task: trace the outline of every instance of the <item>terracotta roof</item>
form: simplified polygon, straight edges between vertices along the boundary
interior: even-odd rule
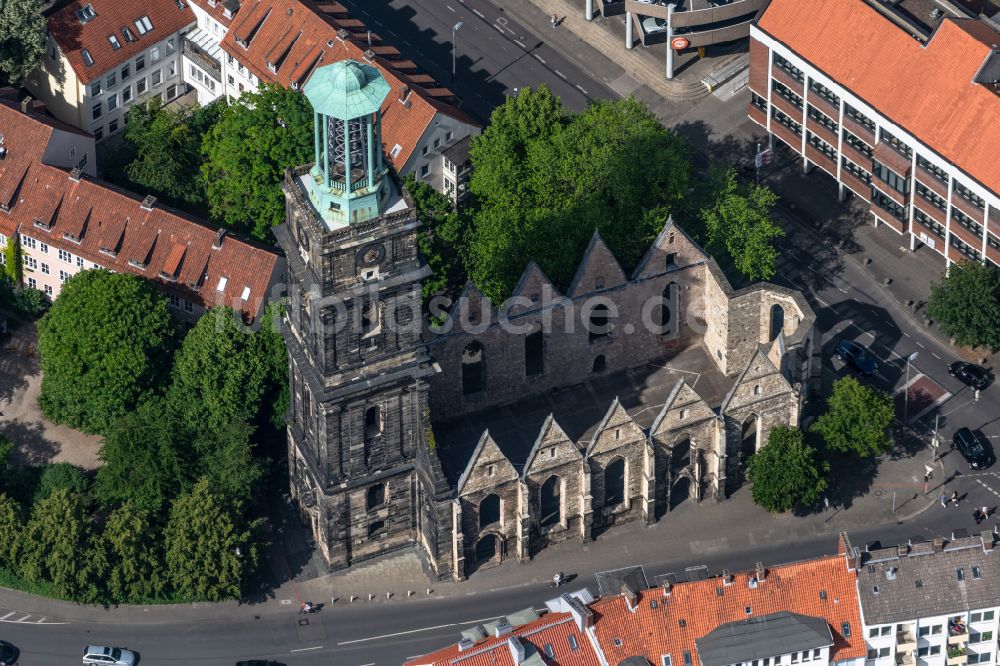
[[[661,587],[640,592],[634,610],[630,610],[624,595],[603,598],[590,606],[595,615],[596,636],[609,663],[616,664],[630,656],[643,655],[653,664],[659,664],[661,655],[671,654],[673,664],[682,664],[684,652],[690,652],[693,666],[701,666],[695,642],[723,624],[785,611],[827,620],[835,641],[831,661],[866,656],[854,573],[848,571],[844,555],[839,555],[768,568],[765,581],[752,590],[749,585],[753,572],[736,574],[730,585],[724,585],[721,577],[672,585],[669,596],[665,596]],[[849,638],[842,631],[843,622],[851,625]]]
[[[946,18],[925,47],[862,0],[773,0],[760,19],[757,26],[848,89],[993,192],[1000,194],[1000,171],[996,167],[996,157],[1000,152],[1000,97],[985,86],[972,81],[992,50],[990,44],[1000,42],[1000,36],[979,20]]]
[[[68,171],[41,163],[51,128],[0,103],[0,131],[4,132],[8,154],[0,163],[0,200],[7,196],[12,205],[0,212],[0,232],[10,238],[16,229],[57,249],[64,249],[86,260],[119,272],[126,272],[152,279],[165,291],[178,294],[204,307],[223,304],[245,313],[250,318],[257,317],[265,303],[278,260],[277,253],[228,234],[215,249],[216,231],[177,212],[155,205],[150,209],[142,207],[142,197],[99,181],[71,178]],[[244,288],[250,287],[249,303],[242,300]],[[226,279],[222,290],[217,289],[222,278]]]
[[[183,0],[160,0],[138,3],[128,0],[74,0],[47,16],[48,30],[82,82],[86,84],[101,77],[106,72],[124,63],[173,33],[195,21],[194,14]],[[153,29],[141,36],[134,21],[147,15]],[[91,6],[96,16],[84,24],[76,13],[87,6]],[[128,42],[121,31],[126,27],[136,40]],[[83,54],[85,48],[94,62],[88,67]],[[121,48],[114,49],[108,35],[115,36]]]
[[[368,32],[360,21],[349,19],[343,6],[335,3],[317,4],[307,0],[245,0],[221,43],[222,47],[262,81],[300,89],[317,67],[345,59],[364,60],[368,44]],[[396,169],[401,169],[411,155],[417,143],[438,112],[451,116],[462,122],[478,126],[474,120],[452,105],[453,94],[418,69],[414,63],[403,58],[395,48],[384,43],[379,35],[373,32],[371,50],[375,52],[372,64],[378,67],[393,89],[383,105],[383,139],[386,152]],[[347,30],[346,40],[338,38],[339,30]]]
[[[578,628],[571,615],[567,613],[550,613],[531,623],[516,628],[509,634],[500,638],[490,637],[463,651],[459,649],[457,641],[450,646],[405,662],[405,666],[516,666],[507,644],[508,636],[518,636],[523,642],[532,644],[539,655],[544,655],[544,663],[556,666],[600,666],[600,661],[589,640]],[[546,645],[551,646],[553,657],[548,657],[545,651]],[[571,635],[577,647],[573,649],[570,642]]]
[[[206,13],[224,26],[228,27],[237,13],[241,4],[240,0],[199,0],[189,0],[192,4],[196,5]],[[225,11],[228,5],[233,18],[227,17]]]

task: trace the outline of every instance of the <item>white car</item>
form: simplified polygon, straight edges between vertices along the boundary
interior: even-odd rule
[[[130,650],[116,647],[88,646],[83,651],[83,665],[106,666],[134,666],[137,660],[137,655]]]

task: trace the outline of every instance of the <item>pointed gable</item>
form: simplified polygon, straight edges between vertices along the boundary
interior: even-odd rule
[[[595,230],[578,269],[572,281],[568,292],[569,296],[574,298],[580,295],[602,290],[611,289],[625,284],[627,280],[626,276],[620,265],[597,231]]]
[[[530,474],[539,472],[565,464],[568,456],[574,460],[582,459],[578,448],[556,421],[553,415],[549,414],[545,421],[535,442],[525,462],[521,477],[523,479],[527,478]]]
[[[473,492],[484,487],[492,487],[502,483],[518,479],[517,473],[513,466],[500,449],[487,430],[483,432],[478,444],[472,454],[466,467],[458,481],[457,493],[460,497],[465,492]]]
[[[560,294],[535,261],[531,260],[528,264],[512,294],[512,299],[518,299],[511,304],[508,315],[515,315],[540,308],[547,292],[550,299],[560,298]]]
[[[683,379],[679,379],[675,385],[652,425],[650,431],[654,437],[680,428],[684,428],[707,419],[715,418],[716,414],[704,399]]]
[[[611,451],[628,442],[646,439],[643,431],[628,414],[616,397],[609,409],[598,426],[592,439],[586,450],[587,457],[591,457],[597,453]]]
[[[473,327],[482,325],[484,321],[492,323],[497,321],[496,311],[492,304],[471,281],[467,281],[466,285],[456,301],[443,325],[440,329],[444,331],[462,330],[461,325],[465,322]]]
[[[633,273],[632,279],[643,279],[666,273],[679,268],[696,264],[706,260],[708,256],[702,248],[676,224],[670,215],[659,234],[645,254]]]
[[[761,400],[792,392],[792,387],[776,366],[772,363],[767,354],[767,347],[759,345],[746,367],[739,376],[720,406],[720,412],[724,414]]]

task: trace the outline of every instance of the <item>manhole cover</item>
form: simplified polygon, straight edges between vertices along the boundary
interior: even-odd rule
[[[308,626],[309,624],[309,620],[307,619],[299,619],[298,621],[298,625],[301,626]]]

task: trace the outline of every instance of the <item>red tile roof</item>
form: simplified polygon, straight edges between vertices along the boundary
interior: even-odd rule
[[[317,67],[346,59],[363,60],[368,46],[368,33],[362,22],[349,19],[344,7],[336,3],[317,4],[308,0],[246,0],[235,17],[221,46],[262,81],[300,89]],[[385,150],[396,169],[400,169],[410,157],[419,140],[438,112],[474,126],[479,124],[452,105],[452,93],[418,70],[414,63],[403,58],[395,48],[384,43],[374,31],[371,35],[372,50],[376,55],[373,64],[379,68],[393,90],[383,105],[383,134]],[[341,29],[350,33],[344,41],[337,37]],[[392,154],[397,143],[401,148]]]
[[[173,33],[196,21],[194,13],[183,1],[180,8],[175,0],[152,0],[144,2],[135,2],[131,0],[74,0],[55,11],[47,18],[48,30],[82,82],[86,84],[100,77],[106,72],[124,63]],[[147,15],[154,29],[141,36],[133,21]],[[87,5],[92,6],[97,16],[86,23],[81,22],[76,12]],[[134,42],[127,42],[121,31],[126,26],[136,38]],[[84,61],[82,50],[86,48],[95,63],[89,67]],[[114,33],[121,47],[115,50],[107,38]]]
[[[0,103],[0,132],[4,133],[7,155],[0,163],[0,204],[12,201],[6,209],[0,210],[0,231],[9,238],[18,230],[57,249],[64,249],[81,258],[119,272],[127,272],[154,280],[159,287],[204,307],[223,304],[242,312],[249,318],[256,318],[264,305],[278,265],[277,253],[228,234],[218,248],[213,247],[217,231],[179,213],[156,205],[150,209],[142,208],[142,197],[102,182],[86,179],[74,180],[66,170],[41,163],[52,128]],[[241,299],[245,286],[250,288],[249,303]],[[222,291],[216,289],[223,277],[226,285]],[[79,243],[65,237],[79,238]]]
[[[544,616],[534,622],[516,628],[507,636],[487,638],[464,651],[459,650],[457,643],[423,656],[408,660],[404,666],[516,666],[507,644],[508,637],[515,636],[524,642],[533,645],[545,662],[553,666],[600,666],[600,661],[589,640],[577,627],[571,615],[567,613],[552,613]],[[545,645],[551,645],[553,657],[548,657],[545,652]],[[570,635],[574,638],[577,648],[573,649],[570,644]]]
[[[772,0],[760,19],[757,26],[848,89],[994,193],[1000,194],[1000,169],[995,168],[1000,150],[1000,97],[985,86],[972,81],[991,52],[990,44],[1000,43],[1000,36],[979,20],[946,18],[925,47],[861,0]]]
[[[695,641],[721,625],[747,619],[746,607],[750,607],[753,618],[784,611],[826,619],[835,640],[831,661],[866,656],[854,573],[848,571],[844,555],[839,555],[769,568],[766,573],[766,580],[753,589],[748,586],[752,572],[736,574],[732,583],[725,587],[720,577],[673,585],[668,597],[660,587],[640,592],[635,609],[630,611],[624,595],[602,598],[589,607],[595,615],[595,632],[608,663],[615,664],[630,656],[645,656],[653,664],[659,664],[661,655],[671,654],[673,663],[681,664],[683,652],[690,652],[693,666],[700,665]],[[846,637],[840,629],[845,622],[850,624],[851,635]]]

